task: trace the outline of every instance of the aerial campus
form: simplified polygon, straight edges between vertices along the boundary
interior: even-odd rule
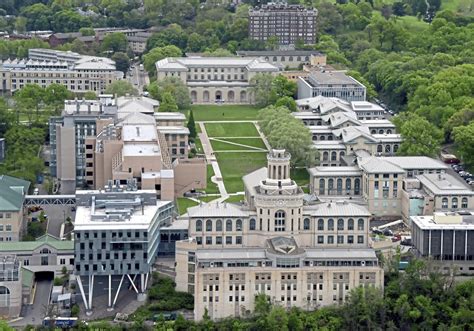
[[[79,1],[5,1],[0,7],[0,330],[308,330],[466,330],[474,328],[474,111],[474,9],[461,1],[402,0],[360,1],[257,1],[249,0]]]

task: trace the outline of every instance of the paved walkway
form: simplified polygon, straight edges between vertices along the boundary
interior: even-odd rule
[[[198,122],[202,133],[199,133],[199,137],[201,141],[206,158],[207,162],[211,164],[213,168],[214,176],[210,179],[213,183],[217,184],[221,197],[217,201],[221,202],[228,198],[229,196],[227,192],[224,184],[222,175],[220,170],[219,165],[214,155],[214,152],[207,133],[205,126],[203,122]]]
[[[261,130],[261,129],[258,124],[259,123],[255,121],[254,124],[260,136],[260,137],[264,143],[268,151],[271,151],[271,146]]]

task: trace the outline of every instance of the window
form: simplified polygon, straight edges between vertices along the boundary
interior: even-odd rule
[[[212,245],[212,237],[211,236],[207,236],[206,239],[206,245]]]
[[[211,232],[212,232],[212,222],[211,220],[207,220],[206,223],[206,231]]]
[[[383,146],[381,145],[377,145],[377,153],[382,153],[383,151]]]
[[[324,229],[324,220],[322,219],[318,219],[318,229],[319,231],[323,231]]]
[[[359,231],[363,231],[364,229],[364,220],[362,219],[358,219],[358,229]]]
[[[326,243],[330,244],[334,244],[334,237],[331,235],[332,236],[328,236],[327,239],[328,242]]]
[[[355,195],[359,195],[360,193],[360,179],[358,178],[356,178],[354,184],[354,193]]]
[[[226,236],[226,245],[231,245],[232,243],[232,236]]]
[[[349,195],[350,195],[351,191],[351,179],[347,178],[346,181],[346,194]]]
[[[221,220],[217,220],[216,223],[216,231],[222,231],[222,222]]]
[[[329,179],[328,182],[328,194],[333,194],[334,182],[334,180],[333,179]]]
[[[337,243],[340,244],[344,244],[344,236],[340,235],[338,235],[337,238]]]
[[[10,290],[5,286],[0,286],[0,307],[9,307],[10,305]]]
[[[329,219],[328,222],[328,231],[334,231],[334,221],[333,219]]]
[[[354,236],[350,235],[347,237],[347,240],[348,244],[353,244],[354,242]]]
[[[364,242],[364,236],[359,236],[357,237],[358,243],[359,244],[363,244]]]
[[[343,231],[344,229],[344,220],[342,219],[338,219],[337,223],[337,227],[338,231]]]
[[[338,179],[337,180],[337,195],[342,195],[342,179],[340,178]]]
[[[217,236],[216,239],[216,245],[221,245],[222,243],[222,237],[221,236]]]
[[[197,220],[196,222],[195,229],[196,227],[196,231],[202,231],[202,222],[201,220]]]
[[[242,231],[242,220],[238,219],[236,222],[236,231]]]
[[[464,208],[468,208],[468,199],[466,197],[462,198],[462,200],[461,207]]]
[[[232,231],[232,220],[228,219],[226,222],[226,231]]]
[[[458,207],[458,200],[455,196],[453,199],[452,197],[452,207],[453,209],[457,209]]]
[[[320,244],[324,244],[324,236],[318,236],[317,239],[317,243]]]
[[[242,244],[242,236],[237,236],[236,239],[236,244]]]
[[[249,225],[249,230],[256,230],[256,220],[252,218],[251,220],[250,218]]]
[[[442,201],[442,208],[444,209],[448,208],[448,200],[447,198],[443,198]]]
[[[319,193],[320,195],[324,195],[325,191],[325,179],[320,179],[319,182]]]
[[[334,150],[332,153],[331,151],[331,161],[336,161],[337,159],[337,154]]]
[[[5,231],[8,231],[6,232],[11,231],[12,231],[12,225],[6,225],[5,227]]]
[[[280,232],[285,231],[285,212],[282,210],[278,210],[275,214],[275,218],[274,223],[275,227],[275,231]]]
[[[353,219],[349,219],[348,222],[348,230],[354,230],[354,221]]]
[[[310,228],[310,220],[309,218],[305,218],[304,221],[304,230],[309,230]]]

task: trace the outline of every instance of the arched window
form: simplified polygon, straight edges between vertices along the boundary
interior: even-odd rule
[[[236,231],[242,231],[242,220],[240,219],[239,218],[236,222]]]
[[[324,195],[325,193],[325,179],[320,179],[319,182],[319,193],[320,195]]]
[[[216,223],[216,231],[222,231],[222,222],[221,220],[217,220]]]
[[[383,129],[379,129],[379,134],[383,134],[384,132],[384,130]]]
[[[275,56],[273,56],[273,61],[276,62],[277,61],[277,57]]]
[[[342,195],[342,180],[343,179],[339,178],[337,180],[337,193],[338,195]]]
[[[331,161],[336,161],[337,159],[337,154],[334,150],[332,153],[331,151]]]
[[[371,130],[371,134],[376,134],[377,131],[375,130]]]
[[[313,141],[316,141],[317,139],[317,135],[313,135],[312,138]]]
[[[391,146],[390,145],[386,145],[385,147],[385,151],[386,153],[390,153],[391,151]]]
[[[328,219],[328,231],[333,231],[334,229],[334,220],[332,219]]]
[[[342,219],[338,219],[337,224],[337,230],[339,231],[343,231],[344,229],[344,220]]]
[[[344,157],[345,156],[345,152],[343,151],[341,151],[339,155],[339,157],[340,159]]]
[[[443,209],[448,208],[448,200],[447,198],[443,198],[442,201],[442,207]]]
[[[332,135],[328,135],[328,136],[327,140],[332,141],[333,140],[333,136]]]
[[[383,146],[379,144],[378,146],[377,144],[377,153],[382,153],[383,151]]]
[[[320,231],[324,231],[324,220],[322,219],[318,219],[318,230]]]
[[[392,134],[392,130],[388,129],[387,132],[387,134]]]
[[[348,221],[348,230],[354,230],[354,221],[351,217]]]
[[[202,231],[202,222],[201,220],[197,220],[196,223],[195,227],[196,231]]]
[[[310,228],[310,220],[309,218],[305,218],[304,221],[304,230],[309,230]]]
[[[359,231],[363,231],[364,229],[364,220],[362,219],[358,219],[358,229]]]
[[[0,307],[9,307],[10,305],[10,290],[5,286],[0,286]]]
[[[346,181],[346,194],[349,195],[351,194],[351,188],[352,182],[350,178],[347,178]]]
[[[468,208],[468,200],[465,196],[464,198],[463,196],[462,201],[461,207],[464,208]]]
[[[256,220],[252,218],[251,220],[250,218],[249,226],[249,230],[256,230]]]
[[[212,222],[211,220],[207,220],[206,223],[206,231],[211,232],[212,232]]]
[[[458,207],[458,200],[455,196],[453,199],[452,197],[452,207],[453,209],[457,209]]]
[[[274,223],[275,227],[275,231],[280,232],[286,231],[285,230],[285,212],[282,210],[278,210],[275,214],[275,218]]]
[[[232,231],[232,220],[228,219],[226,222],[226,231],[230,231],[228,232]]]
[[[42,254],[51,254],[51,252],[48,248],[44,248],[39,252]]]
[[[356,195],[360,195],[360,179],[358,178],[356,178],[354,184],[354,194]]]
[[[397,152],[399,147],[398,144],[395,144],[393,148],[393,152],[396,153]]]
[[[324,141],[325,140],[325,136],[323,134],[320,138],[321,141]]]
[[[335,193],[333,193],[334,185],[334,181],[332,178],[328,180],[328,194],[331,195]]]
[[[326,150],[324,153],[323,151],[323,161],[327,161],[329,156],[329,154]]]

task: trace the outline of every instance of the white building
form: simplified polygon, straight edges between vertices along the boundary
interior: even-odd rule
[[[267,73],[276,74],[279,70],[277,67],[264,60],[257,58],[231,57],[189,57],[185,58],[168,58],[161,60],[156,63],[157,75],[158,81],[167,77],[179,77],[188,88],[192,102],[199,104],[217,103],[246,104],[253,103],[253,97],[250,90],[251,85],[250,81],[257,73]]]
[[[340,98],[349,101],[366,101],[366,87],[361,83],[352,77],[347,75],[343,72],[335,71],[312,71],[308,77],[300,77],[297,82],[298,86],[298,99],[310,98],[318,96],[333,97]]]

